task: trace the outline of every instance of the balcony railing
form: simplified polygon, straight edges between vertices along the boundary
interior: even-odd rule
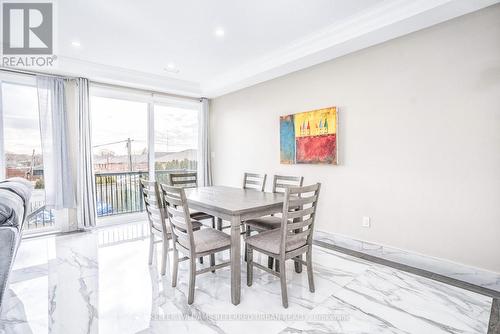
[[[55,219],[53,210],[46,207],[45,205],[45,201],[31,201],[30,205],[31,207],[30,212],[27,217],[25,225],[28,230],[38,229],[43,228],[51,228],[55,226]]]
[[[144,171],[139,171],[135,172],[113,172],[95,173],[96,205],[97,217],[103,217],[129,213],[140,212],[144,210],[139,184],[140,178],[149,178],[149,173]],[[44,228],[51,228],[55,226],[55,219],[54,210],[47,208],[43,200],[33,200],[31,203],[31,209],[26,221],[25,225],[27,229],[32,230]],[[194,170],[184,170],[155,170],[156,180],[161,183],[168,183],[168,174],[174,172],[193,172]],[[37,196],[38,198],[44,196]]]
[[[136,172],[113,172],[95,173],[96,204],[97,216],[102,217],[110,216],[119,214],[139,212],[144,210],[143,202],[141,196],[139,183],[141,178],[148,178],[149,173],[145,171],[138,171]],[[155,170],[156,180],[161,183],[167,183],[168,174],[174,172],[192,172],[192,170]]]

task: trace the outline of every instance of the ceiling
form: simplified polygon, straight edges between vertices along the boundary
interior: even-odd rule
[[[192,96],[217,96],[346,54],[479,9],[500,1],[498,0],[267,0],[185,0],[181,1],[163,0],[134,1],[130,0],[58,0],[56,4],[56,40],[55,53],[58,57],[56,72],[89,77],[95,80]],[[224,36],[215,36],[216,29],[223,29]]]

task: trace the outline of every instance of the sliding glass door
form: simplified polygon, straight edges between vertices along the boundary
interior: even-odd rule
[[[98,96],[92,96],[91,101],[93,155],[96,195],[96,207],[98,217],[113,216],[119,214],[141,212],[143,208],[139,190],[139,181],[141,177],[147,177],[149,168],[148,161],[148,105],[144,102],[123,99]]]
[[[139,213],[144,210],[139,187],[140,178],[152,178],[164,183],[168,183],[168,173],[172,172],[189,171],[196,172],[198,156],[199,103],[191,103],[170,101],[129,89],[118,90],[95,87],[91,90],[92,134],[93,156],[95,177],[97,213],[100,225],[115,222],[144,220],[144,215]],[[117,216],[121,214],[127,214],[127,216]]]
[[[34,78],[18,78],[14,77],[0,82],[0,94],[1,98],[0,109],[0,158],[1,166],[0,179],[6,178],[19,177],[29,180],[32,184],[34,189],[30,203],[30,211],[25,226],[25,231],[47,231],[55,228],[55,218],[54,211],[45,207],[44,172],[39,121],[38,102],[37,91]]]

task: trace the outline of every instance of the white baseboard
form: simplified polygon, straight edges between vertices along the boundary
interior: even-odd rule
[[[429,271],[438,274],[463,281],[500,292],[500,273],[485,270],[457,263],[447,260],[424,255],[392,247],[354,239],[343,235],[329,233],[324,231],[315,231],[315,240],[342,247],[398,263]]]

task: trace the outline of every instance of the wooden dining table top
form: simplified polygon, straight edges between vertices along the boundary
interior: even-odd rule
[[[203,207],[207,209],[219,211],[231,215],[238,214],[243,215],[253,211],[274,208],[283,204],[284,198],[284,194],[263,192],[252,189],[246,189],[224,186],[210,186],[206,187],[191,188],[185,190],[187,199],[189,204],[193,204],[199,207]]]

